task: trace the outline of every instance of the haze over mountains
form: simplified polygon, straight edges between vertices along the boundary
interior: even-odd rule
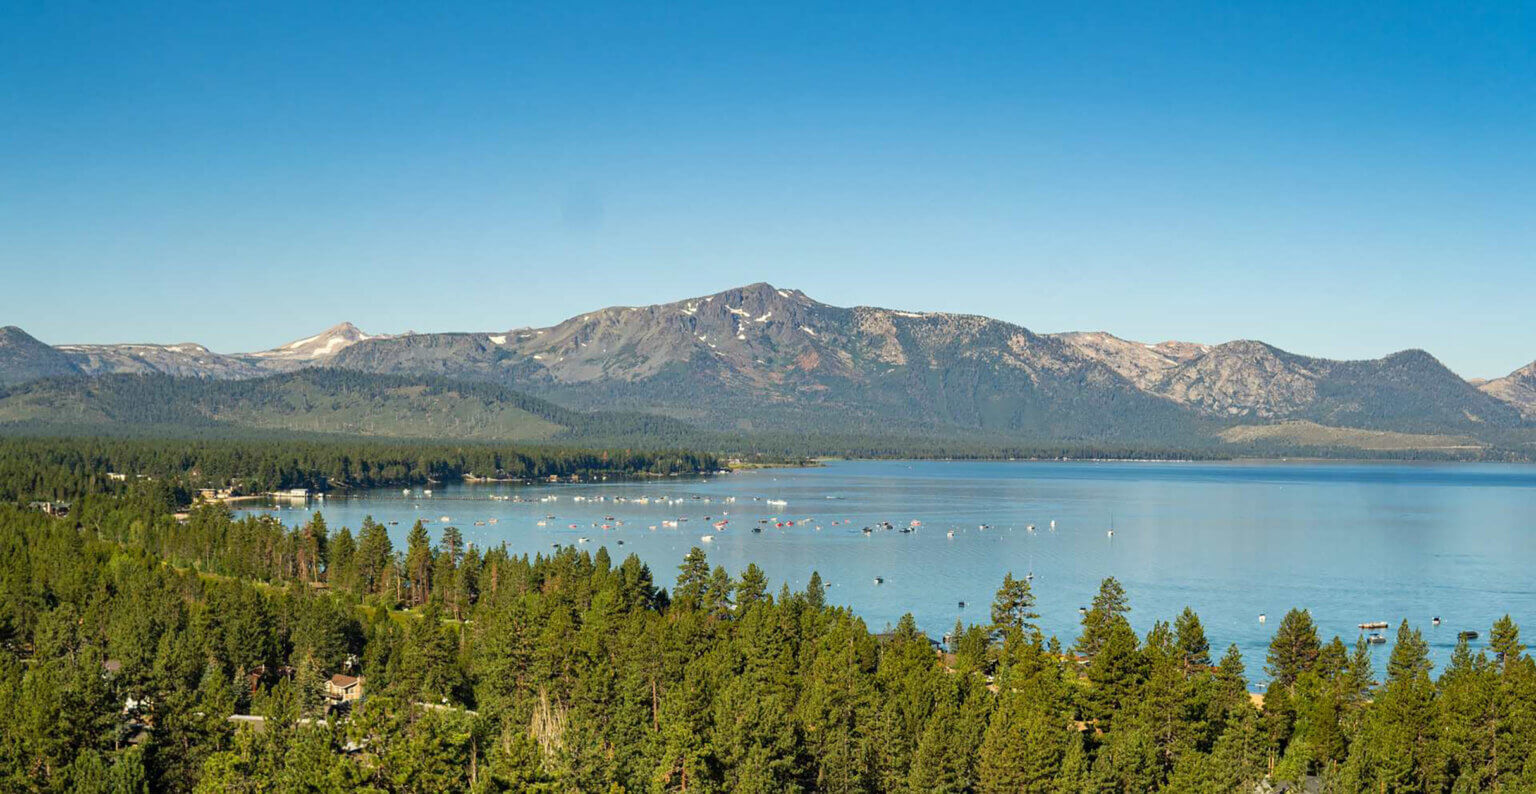
[[[1536,419],[1536,364],[1486,384],[1465,382],[1424,351],[1410,350],[1368,361],[1336,361],[1296,355],[1256,341],[1142,344],[1101,333],[1036,334],[1018,325],[973,315],[830,306],[797,291],[756,284],[698,298],[651,306],[604,308],[549,327],[482,332],[371,336],[346,323],[270,351],[219,355],[199,345],[100,344],[47,346],[14,327],[0,331],[0,385],[11,385],[11,396],[0,397],[0,421],[17,420],[5,412],[23,383],[63,375],[152,374],[241,381],[321,366],[368,374],[495,383],[575,409],[663,414],[711,431],[895,434],[1017,441],[1057,441],[1185,446],[1260,438],[1278,444],[1418,448],[1523,445]]]

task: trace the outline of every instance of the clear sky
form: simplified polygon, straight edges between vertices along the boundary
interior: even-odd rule
[[[496,330],[549,323],[600,306],[668,301],[762,280],[829,302],[983,313],[1043,331],[1101,329],[1139,340],[1259,338],[1306,355],[1362,358],[1422,346],[1465,376],[1498,376],[1536,357],[1536,4],[1526,3],[826,3],[266,3],[0,2],[0,319],[48,341],[198,341],[225,352],[269,347],[346,319],[371,331]]]

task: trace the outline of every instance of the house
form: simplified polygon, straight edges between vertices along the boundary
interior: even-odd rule
[[[28,504],[31,509],[38,510],[53,517],[63,517],[69,514],[70,506],[70,502],[54,501],[35,501]]]
[[[326,697],[340,703],[348,703],[362,699],[365,681],[364,677],[357,677],[340,674],[335,674],[325,683]]]

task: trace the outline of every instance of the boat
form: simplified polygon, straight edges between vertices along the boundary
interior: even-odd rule
[[[1026,528],[1028,532],[1034,532],[1036,528],[1034,524],[1029,524]]]
[[[876,576],[873,580],[874,584],[879,585],[883,584],[884,580],[883,577]]]
[[[713,536],[709,535],[704,535],[700,537],[702,542],[713,542]]]
[[[1372,632],[1366,639],[1366,642],[1370,644],[1383,644],[1386,642],[1386,638],[1379,633]]]
[[[1458,633],[1458,640],[1464,640],[1469,641],[1479,639],[1479,631],[1466,630],[1468,631],[1462,631]]]
[[[577,540],[578,544],[585,544],[589,542],[589,539],[585,537],[579,537]]]
[[[957,604],[958,608],[962,609],[966,607],[966,602],[964,601],[958,601]]]
[[[409,496],[411,493],[410,489],[407,488],[402,490],[402,495],[407,496]]]
[[[1436,616],[1432,618],[1432,625],[1437,627],[1440,625],[1441,621],[1440,617]]]
[[[439,521],[443,523],[447,523],[451,521],[451,517],[445,515],[439,517]]]
[[[1261,613],[1258,617],[1259,624],[1264,624],[1267,620],[1267,616],[1265,613]]]
[[[1389,628],[1389,623],[1385,621],[1372,621],[1370,622],[1364,622],[1359,624],[1359,628],[1362,630],[1379,630]]]
[[[423,495],[429,497],[433,495],[433,491],[430,489],[423,489]]]
[[[1053,531],[1056,529],[1057,524],[1056,520],[1052,519],[1049,524],[1049,529]]]
[[[951,530],[947,532],[947,537],[951,539],[953,538],[955,534],[953,530]]]

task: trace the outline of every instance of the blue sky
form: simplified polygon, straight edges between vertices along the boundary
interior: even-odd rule
[[[761,280],[801,289],[824,302],[987,313],[1041,331],[1100,329],[1140,340],[1260,338],[1303,354],[1362,358],[1422,346],[1466,376],[1497,376],[1536,358],[1536,46],[1536,5],[1512,3],[740,4],[97,3],[18,0],[0,6],[0,324],[18,324],[46,341],[199,341],[223,352],[265,348],[346,319],[372,331],[488,330],[547,324],[598,306],[668,301]]]

